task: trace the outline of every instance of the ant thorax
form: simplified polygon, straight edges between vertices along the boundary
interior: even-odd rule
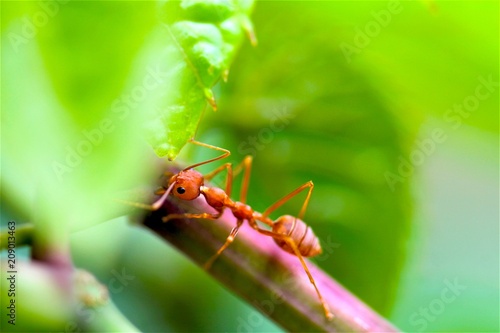
[[[227,195],[225,191],[219,188],[215,187],[208,187],[202,186],[201,191],[209,205],[217,210],[219,210],[226,206],[228,206],[230,200]]]

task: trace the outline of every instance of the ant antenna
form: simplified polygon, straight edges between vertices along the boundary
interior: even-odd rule
[[[165,192],[158,200],[154,202],[151,206],[152,209],[155,210],[159,209],[163,204],[167,198],[169,194],[173,188],[175,184],[175,180],[166,190]]]

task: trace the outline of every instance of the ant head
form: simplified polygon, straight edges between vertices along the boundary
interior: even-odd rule
[[[202,175],[198,172],[192,169],[191,169],[181,171],[177,174],[171,177],[169,183],[169,188],[173,183],[172,193],[174,196],[179,198],[183,200],[193,200],[197,198],[200,194],[200,187],[204,185],[204,180]]]

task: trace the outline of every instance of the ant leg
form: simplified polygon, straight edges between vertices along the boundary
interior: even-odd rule
[[[170,220],[179,218],[200,219],[208,219],[215,220],[219,218],[222,214],[222,212],[220,212],[215,214],[205,213],[176,213],[170,214],[162,218],[162,221],[166,223]]]
[[[169,179],[176,173],[170,171],[165,171],[161,177],[159,178],[164,177],[165,177]]]
[[[232,187],[233,173],[232,164],[230,163],[225,163],[225,164],[221,166],[209,173],[205,175],[204,174],[204,179],[208,181],[212,179],[218,174],[224,170],[227,170],[226,181],[226,187],[225,191],[229,198],[231,195]]]
[[[219,173],[226,169],[228,173],[226,179],[226,188],[225,192],[230,198],[232,190],[232,185],[233,177],[237,175],[244,169],[244,173],[240,195],[240,202],[246,203],[251,168],[252,160],[252,156],[249,155],[244,158],[244,160],[233,169],[232,165],[231,163],[227,163],[219,167],[208,174],[204,175],[204,179],[209,181]]]
[[[242,169],[244,169],[244,173],[242,183],[240,194],[240,202],[246,204],[247,196],[248,189],[249,185],[251,171],[252,161],[253,159],[251,155],[247,155],[243,160],[234,170],[234,174],[235,176],[240,173]]]
[[[262,218],[264,219],[270,215],[274,211],[300,192],[309,187],[309,190],[307,196],[297,217],[298,219],[302,219],[304,215],[311,196],[314,185],[312,181],[309,181],[288,194],[276,202],[264,211]]]
[[[226,164],[222,165],[216,169],[204,175],[204,179],[209,181],[211,180],[218,174],[226,169],[227,169],[229,174],[230,172],[232,175],[232,171],[229,171],[230,169],[232,170],[232,164],[230,163],[224,163]]]
[[[274,238],[286,241],[289,246],[293,249],[294,253],[298,258],[302,266],[315,290],[319,300],[322,305],[325,315],[328,320],[331,320],[334,316],[330,309],[328,305],[323,298],[316,284],[314,279],[307,266],[305,261],[293,239],[288,236],[263,229],[260,228],[254,220],[248,222],[255,230],[262,234],[270,236]]]
[[[192,165],[185,168],[184,170],[192,169],[193,168],[206,164],[213,162],[217,160],[225,158],[229,156],[230,155],[230,151],[226,149],[219,147],[200,142],[190,138],[189,142],[199,146],[205,147],[211,149],[218,151],[223,152],[223,154],[214,158],[201,162]]]
[[[204,265],[204,269],[208,271],[214,262],[222,253],[233,241],[239,230],[244,221],[239,219],[236,226],[232,229],[230,233],[222,247],[218,250],[216,254],[214,254]]]
[[[237,174],[244,168],[245,170],[241,192],[240,199],[242,203],[246,203],[246,195],[248,190],[248,186],[251,166],[252,158],[251,156],[246,156],[244,160],[236,167],[234,173]],[[230,234],[221,248],[205,263],[204,268],[208,271],[212,265],[215,261],[222,253],[234,240],[240,228],[243,223],[243,220],[238,220],[236,226],[232,229]],[[205,176],[205,179],[209,180],[219,173],[225,169],[227,169],[228,172],[226,180],[226,194],[230,197],[231,192],[233,177],[233,173],[232,164],[228,163],[223,165]]]

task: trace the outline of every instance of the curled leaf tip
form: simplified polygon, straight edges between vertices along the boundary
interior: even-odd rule
[[[246,32],[252,46],[255,47],[258,45],[258,41],[255,34],[253,30],[247,30]]]
[[[230,66],[246,34],[250,37],[252,44],[257,44],[249,16],[255,0],[190,0],[176,1],[170,0],[160,3],[160,20],[167,29],[160,29],[159,38],[154,40],[154,47],[163,47],[166,42],[168,52],[157,52],[165,68],[172,68],[165,77],[162,88],[158,89],[147,100],[148,105],[157,106],[147,117],[146,136],[158,156],[174,160],[188,139],[195,134],[200,120],[208,102],[215,112],[218,108],[214,94],[211,89],[221,78],[227,81]]]
[[[217,111],[217,105],[215,99],[214,100],[213,98],[209,100],[210,105],[211,105],[213,110],[216,111]]]
[[[164,155],[167,157],[168,161],[174,161],[178,154],[178,151],[176,150],[170,150]]]
[[[258,42],[254,29],[253,25],[249,18],[245,16],[244,16],[241,21],[242,27],[246,34],[252,46],[255,47],[257,46]]]
[[[215,112],[217,110],[217,106],[216,102],[215,97],[212,90],[207,88],[208,89],[204,89],[205,98],[206,98],[209,103]]]

